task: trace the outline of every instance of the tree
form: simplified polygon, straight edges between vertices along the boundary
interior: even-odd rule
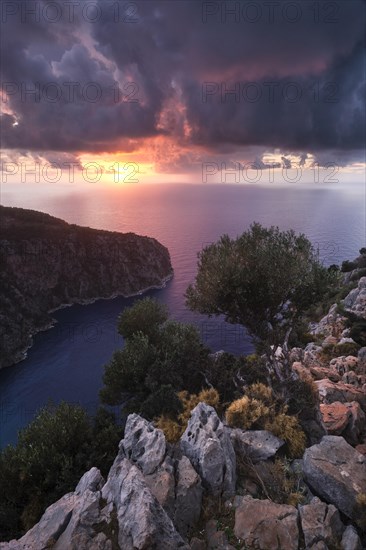
[[[132,337],[136,332],[140,332],[147,336],[151,340],[156,339],[160,327],[168,318],[168,314],[166,306],[147,296],[146,298],[139,300],[131,307],[124,310],[119,317],[118,322],[118,332],[126,339]]]
[[[194,284],[189,286],[186,293],[187,306],[191,309],[207,315],[224,315],[227,321],[244,325],[257,343],[265,343],[268,350],[270,345],[283,343],[286,348],[289,335],[295,322],[307,308],[321,298],[335,275],[322,266],[315,251],[310,242],[303,234],[297,235],[291,230],[281,232],[278,227],[265,228],[255,222],[249,229],[236,239],[231,239],[226,234],[217,242],[203,249],[198,255],[198,271]]]
[[[204,383],[204,371],[208,361],[209,351],[202,343],[196,326],[165,319],[166,312],[158,303],[151,299],[145,299],[137,302],[120,316],[120,328],[126,339],[124,348],[115,352],[110,363],[105,366],[104,385],[100,393],[103,402],[110,405],[120,404],[130,396],[129,406],[149,418],[170,410],[176,410],[177,406],[176,392],[182,390],[199,391]],[[151,323],[145,322],[148,317]],[[146,318],[144,313],[146,308]]]

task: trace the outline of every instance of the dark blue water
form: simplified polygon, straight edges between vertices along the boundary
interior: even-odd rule
[[[179,185],[141,185],[100,189],[64,187],[37,187],[33,186],[9,186],[3,190],[1,203],[44,211],[73,223],[117,231],[133,231],[139,234],[153,236],[169,248],[175,273],[173,280],[162,290],[154,290],[149,293],[168,305],[172,318],[196,324],[204,341],[214,350],[224,349],[234,353],[250,353],[253,346],[242,327],[225,324],[224,320],[196,315],[186,309],[184,303],[184,293],[189,283],[193,281],[196,270],[196,254],[205,245],[216,240],[224,233],[235,236],[248,228],[253,221],[305,233],[319,250],[320,256],[327,265],[355,257],[360,247],[365,245],[365,194],[363,185],[344,185],[318,186],[313,184],[297,186]],[[124,344],[116,330],[116,319],[121,310],[138,298],[111,300],[100,300],[91,305],[66,308],[54,313],[57,323],[55,327],[36,336],[26,360],[0,372],[1,429],[0,434],[0,446],[16,441],[17,431],[31,420],[38,409],[50,400],[57,403],[62,400],[83,404],[91,413],[95,410],[102,381],[103,366],[110,358],[114,350]]]

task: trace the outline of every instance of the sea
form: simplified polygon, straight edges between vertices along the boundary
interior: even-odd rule
[[[255,221],[267,226],[276,225],[282,230],[293,229],[306,235],[317,249],[324,265],[339,264],[346,259],[353,259],[365,242],[365,186],[361,183],[240,184],[174,183],[125,184],[118,186],[15,184],[3,185],[0,202],[7,206],[15,206],[42,211],[76,224],[101,229],[140,234],[155,237],[169,249],[174,270],[174,277],[163,289],[146,292],[168,306],[171,318],[196,325],[204,342],[214,351],[223,350],[236,354],[247,354],[253,351],[252,341],[242,326],[227,324],[223,318],[211,318],[193,313],[186,308],[184,295],[187,287],[194,279],[197,268],[197,253],[224,234],[234,237],[242,233]],[[98,393],[102,385],[103,367],[110,359],[114,351],[123,346],[123,340],[116,330],[116,320],[121,311],[142,297],[127,298],[119,297],[108,300],[100,300],[88,305],[76,305],[55,311],[55,327],[35,335],[33,344],[24,360],[15,365],[0,371],[0,447],[16,443],[18,431],[30,422],[40,408],[51,402],[58,403],[62,400],[81,404],[92,414],[99,405]]]

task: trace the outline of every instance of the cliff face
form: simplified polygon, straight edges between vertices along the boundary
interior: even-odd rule
[[[0,242],[1,265],[0,270],[0,308],[0,338],[2,352],[0,362],[0,368],[13,364],[24,356],[24,350],[31,345],[31,335],[51,324],[50,311],[64,304],[84,303],[99,298],[106,298],[118,295],[129,296],[151,287],[161,287],[172,274],[172,268],[168,250],[153,238],[138,236],[132,233],[123,234],[72,225],[46,214],[34,211],[0,206],[1,237]]]

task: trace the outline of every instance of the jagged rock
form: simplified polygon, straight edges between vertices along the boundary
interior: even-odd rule
[[[73,493],[69,493],[48,507],[38,523],[22,537],[18,541],[14,540],[7,543],[0,543],[1,550],[34,550],[43,548],[47,548],[48,543],[56,541],[60,535],[66,528],[71,518],[73,510],[78,500]]]
[[[299,510],[302,530],[304,534],[306,549],[313,549],[315,544],[323,541],[323,543],[333,545],[337,542],[339,543],[344,529],[338,510],[332,505],[328,505],[316,497],[307,505],[299,506]]]
[[[190,541],[190,549],[193,550],[207,550],[207,546],[204,540],[200,539],[196,538],[198,537],[193,537]]]
[[[195,408],[192,412],[187,428],[181,438],[180,444],[182,451],[190,460],[192,464],[201,477],[204,485],[212,494],[217,495],[221,493],[229,495],[233,494],[235,490],[236,474],[236,465],[235,454],[228,430],[227,431],[213,408],[201,402]]]
[[[297,550],[299,535],[297,521],[298,513],[295,507],[287,505],[277,504],[268,500],[258,500],[247,496],[241,498],[240,503],[237,507],[235,513],[235,524],[234,531],[236,536],[244,541],[246,545],[257,548],[261,550]]]
[[[137,464],[144,474],[152,474],[160,465],[163,461],[166,453],[166,440],[163,432],[153,426],[154,425],[136,414],[132,414],[128,416],[125,428],[124,438],[121,443],[125,455],[128,459]]]
[[[366,457],[360,454],[347,443],[342,436],[324,436],[320,443],[305,450],[303,461],[303,469],[305,480],[313,491],[323,499],[334,505],[349,518],[355,519],[355,506],[358,493],[366,493]]]
[[[342,550],[362,550],[362,546],[361,541],[359,537],[355,528],[351,525],[350,525],[345,529],[341,542],[341,546]]]
[[[337,371],[331,368],[315,366],[314,367],[310,366],[309,370],[314,380],[322,380],[326,378],[327,378],[333,382],[338,382],[341,380],[341,376],[339,375]]]
[[[344,373],[351,371],[356,371],[358,364],[358,360],[356,357],[349,355],[351,356],[340,356],[335,358],[330,361],[330,368],[336,370],[341,377]]]
[[[203,492],[200,476],[196,472],[192,466],[190,460],[184,455],[178,463],[177,472],[176,500],[173,521],[180,534],[184,536],[188,533],[189,529],[198,521],[201,511],[202,496]]]
[[[329,404],[338,401],[343,403],[357,401],[363,410],[366,410],[366,393],[350,384],[345,384],[341,382],[337,383],[332,382],[327,379],[318,381],[314,381],[318,389],[320,400],[322,403]]]
[[[310,323],[310,332],[315,335],[323,335],[327,338],[329,336],[339,338],[340,334],[341,334],[345,327],[345,318],[337,312],[337,304],[333,304],[330,308],[328,314],[324,317],[317,323]]]
[[[359,281],[356,289],[351,290],[349,294],[344,298],[343,303],[346,310],[351,312],[360,317],[366,319],[366,277],[362,277]]]
[[[335,402],[331,404],[322,404],[320,407],[326,429],[329,435],[342,435],[346,441],[352,445],[356,445],[364,435],[366,426],[366,418],[358,402],[345,403]]]
[[[89,471],[84,474],[80,480],[75,490],[75,494],[80,494],[88,490],[93,492],[97,491],[101,489],[105,483],[105,481],[98,468],[92,467]]]
[[[344,373],[342,377],[342,382],[346,384],[352,385],[356,387],[358,387],[362,384],[360,378],[355,372],[351,371]]]
[[[189,548],[176,530],[171,520],[147,486],[141,471],[128,460],[122,457],[122,452],[116,459],[109,474],[108,479],[102,490],[102,495],[109,505],[113,505],[118,521],[118,542],[121,548],[128,550],[155,548],[170,550],[177,549],[185,550]]]
[[[235,449],[238,454],[245,456],[251,459],[253,463],[265,460],[275,455],[279,448],[284,445],[284,441],[275,436],[270,432],[263,430],[244,431],[239,429],[232,429],[230,435]]]
[[[173,461],[168,455],[163,462],[153,474],[145,475],[145,481],[152,493],[171,518],[172,518],[173,514],[175,499],[175,475]]]
[[[322,366],[322,363],[320,359],[320,355],[322,352],[322,347],[317,345],[314,343],[309,343],[305,348],[303,358],[303,364],[307,367],[314,366],[319,365],[317,366]]]

